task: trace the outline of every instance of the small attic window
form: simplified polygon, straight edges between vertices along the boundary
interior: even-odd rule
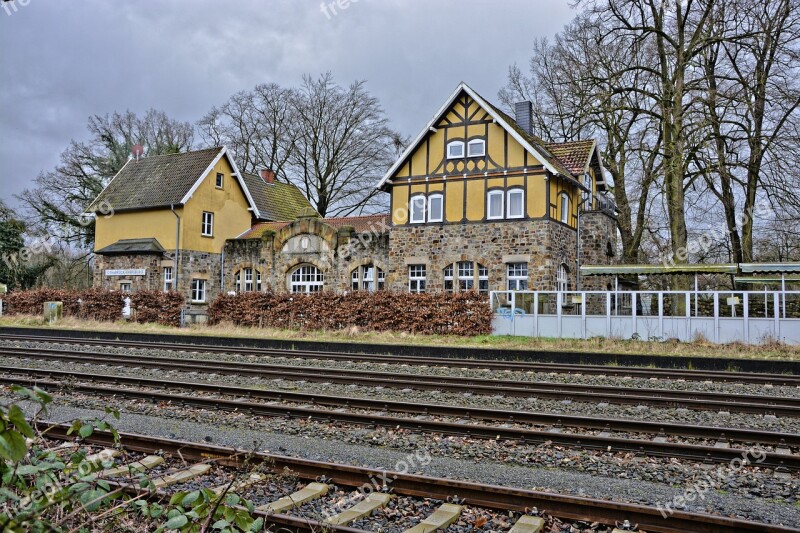
[[[451,141],[447,146],[447,158],[451,159],[464,158],[464,141]]]
[[[221,189],[223,189],[224,179],[224,175],[225,174],[217,172],[219,173],[216,173],[216,179],[215,184],[216,188]]]
[[[480,157],[485,156],[485,141],[482,139],[477,139],[469,141],[467,149],[467,153],[468,157]]]

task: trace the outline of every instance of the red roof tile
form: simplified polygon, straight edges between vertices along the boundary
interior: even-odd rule
[[[327,218],[321,219],[324,223],[338,229],[349,226],[353,227],[357,233],[365,233],[372,232],[381,233],[385,232],[388,227],[390,222],[388,214],[371,215],[334,218]],[[277,231],[293,222],[283,221],[281,222],[266,222],[256,224],[238,238],[241,239],[248,239],[261,238],[266,231]]]
[[[561,161],[564,166],[574,175],[581,175],[584,171],[591,155],[595,142],[594,140],[583,140],[579,141],[560,143],[552,143],[544,145],[550,152]]]

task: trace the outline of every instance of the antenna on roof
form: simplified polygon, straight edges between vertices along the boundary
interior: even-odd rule
[[[139,160],[143,154],[144,149],[142,145],[138,144],[137,144],[132,147],[132,152],[134,159]]]

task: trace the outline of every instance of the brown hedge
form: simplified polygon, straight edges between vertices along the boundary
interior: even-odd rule
[[[63,301],[65,316],[106,321],[114,321],[120,319],[124,304],[121,293],[97,288],[92,288],[80,291],[61,289],[42,288],[28,291],[18,291],[10,293],[6,296],[8,314],[26,314],[41,315],[43,311],[43,304],[48,301]]]
[[[28,291],[18,291],[10,293],[5,297],[7,313],[41,315],[43,311],[43,304],[48,301],[61,301],[64,305],[64,315],[78,318],[105,321],[115,321],[121,319],[124,305],[123,294],[119,292],[96,288],[77,291],[61,289],[42,288]],[[167,325],[180,326],[180,311],[184,301],[183,297],[174,292],[164,293],[157,291],[143,291],[131,294],[131,319],[140,322],[155,322]]]
[[[325,292],[303,295],[267,291],[262,293],[254,292],[220,296],[209,305],[208,314],[209,323],[214,324],[225,321],[247,326],[301,329],[341,330],[353,327],[371,331],[389,331],[428,334],[443,334],[467,336],[491,333],[491,312],[487,297],[474,292],[466,292],[453,294],[439,293],[414,294],[402,292],[353,292],[346,294]]]
[[[181,309],[184,303],[184,297],[178,293],[173,291],[169,292],[155,291],[139,291],[131,294],[131,320],[142,323],[149,322],[178,327],[180,326]]]

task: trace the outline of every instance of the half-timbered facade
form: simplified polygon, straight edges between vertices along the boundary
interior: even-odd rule
[[[607,186],[594,140],[549,145],[530,133],[531,107],[529,101],[517,104],[515,118],[509,117],[462,82],[377,186],[390,194],[392,228],[390,242],[389,286],[397,290],[415,287],[423,276],[427,290],[505,290],[509,288],[546,290],[576,289],[579,260],[608,264],[615,247],[614,217],[601,197]],[[579,226],[592,238],[591,246],[578,245]]]

